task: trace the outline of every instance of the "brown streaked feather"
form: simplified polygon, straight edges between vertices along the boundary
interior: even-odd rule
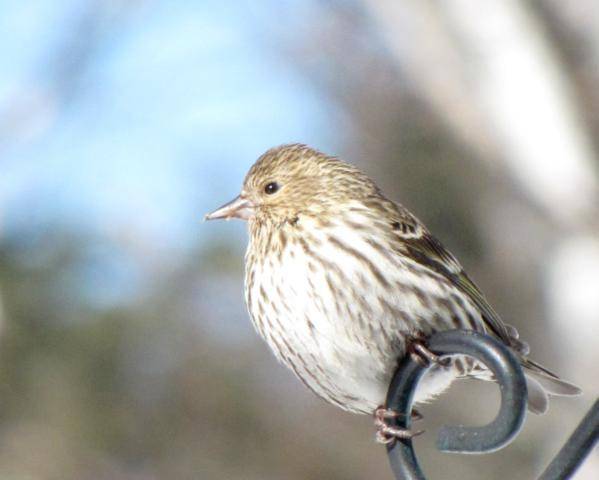
[[[486,325],[491,332],[504,341],[508,345],[512,344],[506,328],[499,316],[490,305],[479,289],[467,275],[455,257],[414,218],[409,219],[405,215],[401,222],[396,222],[403,226],[395,229],[401,238],[410,258],[422,265],[445,277],[461,291],[467,295],[481,312]],[[412,232],[421,230],[421,236],[408,235],[404,237],[403,232]],[[403,225],[406,223],[412,223],[409,227]]]

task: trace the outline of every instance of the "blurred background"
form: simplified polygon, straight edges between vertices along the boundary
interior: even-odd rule
[[[492,418],[499,402],[495,386],[462,381],[424,410],[426,433],[414,442],[429,479],[532,479],[541,472],[599,393],[599,187],[599,4],[593,0],[526,2],[511,0],[424,2],[420,0],[265,0],[261,1],[31,0],[0,3],[0,479],[23,480],[52,479],[392,479],[383,447],[374,443],[371,418],[347,414],[315,398],[289,372],[280,367],[252,329],[243,301],[243,255],[247,239],[243,222],[202,223],[202,215],[236,195],[248,167],[267,147],[301,141],[360,165],[388,194],[413,210],[459,258],[507,323],[515,325],[532,347],[534,358],[584,388],[584,397],[554,400],[547,416],[529,416],[522,434],[510,447],[492,455],[464,457],[435,452],[435,429],[442,423],[480,424]],[[599,478],[599,456],[594,454],[575,478]]]

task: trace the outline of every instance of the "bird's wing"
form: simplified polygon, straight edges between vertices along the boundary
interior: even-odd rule
[[[561,379],[554,373],[528,358],[529,347],[526,343],[519,340],[517,331],[512,326],[506,326],[484,297],[482,293],[474,283],[468,277],[459,263],[451,253],[445,249],[439,241],[431,235],[417,219],[404,211],[400,213],[401,220],[393,224],[393,228],[397,233],[406,252],[413,260],[446,278],[461,291],[467,295],[481,312],[484,321],[489,330],[517,352],[521,363],[525,368],[527,379],[528,388],[541,396],[533,397],[529,396],[529,404],[536,413],[543,413],[547,407],[547,393],[555,395],[578,395],[582,392],[578,387]]]
[[[467,275],[455,257],[415,219],[403,214],[401,220],[393,224],[394,229],[401,239],[408,254],[413,260],[435,272],[444,276],[461,291],[468,296],[480,311],[489,330],[509,345],[512,341],[506,327],[498,315],[490,305],[476,285]]]

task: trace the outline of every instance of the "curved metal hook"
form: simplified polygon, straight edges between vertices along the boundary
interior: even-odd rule
[[[501,342],[487,335],[472,331],[460,330],[453,330],[436,333],[428,339],[427,346],[431,351],[440,356],[463,354],[473,357],[485,364],[494,374],[501,391],[501,404],[498,415],[490,424],[481,427],[445,426],[440,430],[437,441],[437,447],[444,452],[469,453],[483,453],[495,451],[508,444],[520,431],[526,414],[527,394],[525,378],[519,363],[512,352]],[[393,378],[387,396],[386,407],[403,414],[394,419],[394,426],[410,429],[411,424],[411,413],[413,397],[418,383],[428,368],[422,366],[406,355]],[[397,479],[418,480],[425,480],[418,464],[410,439],[402,439],[387,447],[389,459]]]

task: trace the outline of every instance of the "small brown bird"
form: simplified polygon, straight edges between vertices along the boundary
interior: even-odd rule
[[[546,412],[549,395],[577,395],[581,391],[528,358],[528,346],[520,340],[514,328],[504,324],[457,261],[413,214],[402,206],[387,199],[372,180],[354,166],[299,143],[273,148],[261,156],[248,172],[239,197],[208,215],[207,219],[240,218],[248,221],[250,240],[246,255],[245,297],[254,326],[281,362],[291,369],[315,394],[346,410],[358,413],[375,413],[379,441],[385,442],[410,433],[396,431],[383,420],[394,413],[382,409],[390,381],[400,359],[416,344],[423,353],[421,341],[437,331],[461,328],[484,332],[501,340],[517,354],[525,371],[529,395],[529,409],[536,413]],[[493,380],[486,367],[465,356],[456,356],[448,363],[436,364],[420,384],[414,402],[423,402],[442,392],[455,378],[468,377]]]

